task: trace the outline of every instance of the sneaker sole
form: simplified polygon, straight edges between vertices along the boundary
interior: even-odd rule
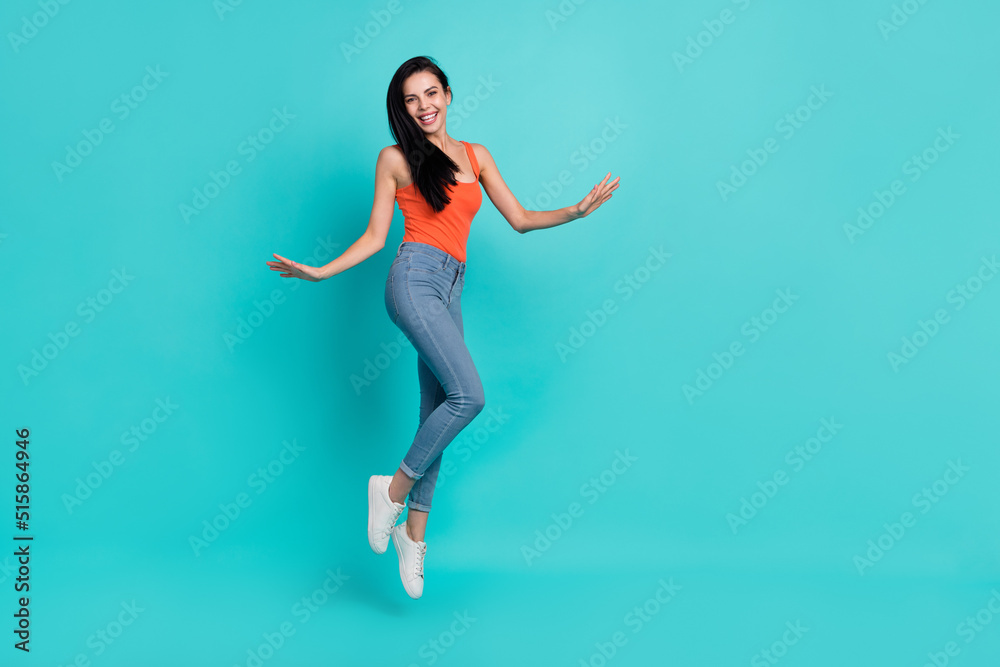
[[[368,488],[368,537],[370,546],[374,553],[381,555],[386,552],[388,544],[387,543],[380,552],[375,544],[373,522],[373,511],[375,499],[375,485],[377,481],[376,476],[372,476],[369,481]]]
[[[404,565],[404,562],[400,547],[394,534],[391,539],[395,548],[399,562],[399,567],[400,579],[407,594],[413,599],[419,599],[421,595],[414,595],[406,584]]]

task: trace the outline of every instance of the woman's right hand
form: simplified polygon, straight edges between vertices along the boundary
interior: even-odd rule
[[[280,261],[270,261],[266,262],[273,270],[282,272],[280,277],[294,277],[314,282],[318,282],[326,278],[322,274],[320,268],[306,265],[298,263],[274,253],[271,254]]]
[[[571,209],[574,215],[577,219],[587,216],[612,197],[613,191],[617,189],[620,183],[620,177],[617,177],[609,183],[607,182],[612,172],[608,172],[604,179],[592,189],[582,201]]]

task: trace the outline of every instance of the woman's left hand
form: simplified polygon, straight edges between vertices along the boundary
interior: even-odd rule
[[[614,190],[618,187],[620,177],[616,177],[612,182],[607,182],[612,172],[608,172],[604,179],[592,189],[584,199],[573,208],[577,218],[585,217],[598,208],[601,204],[610,199]]]

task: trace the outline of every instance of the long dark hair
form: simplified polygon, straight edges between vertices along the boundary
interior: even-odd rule
[[[398,68],[390,82],[387,94],[387,108],[390,131],[406,157],[415,187],[434,210],[439,212],[451,201],[445,189],[445,183],[454,186],[458,183],[454,175],[459,169],[458,165],[445,153],[432,143],[407,111],[403,99],[403,82],[412,74],[423,71],[430,71],[440,81],[442,102],[448,87],[448,78],[432,58],[419,56],[407,60]]]

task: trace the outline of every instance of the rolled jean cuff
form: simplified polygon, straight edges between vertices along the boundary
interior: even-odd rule
[[[415,502],[411,499],[408,504],[408,507],[411,509],[424,512],[428,512],[431,510],[431,506]]]
[[[424,475],[418,475],[412,471],[412,470],[404,461],[400,463],[400,469],[410,478],[414,480],[420,479]]]

